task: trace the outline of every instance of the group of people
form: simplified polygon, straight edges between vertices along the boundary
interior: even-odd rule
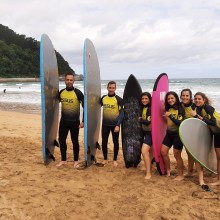
[[[83,118],[80,124],[80,104],[83,108],[83,104],[84,98],[83,93],[78,89],[73,86],[74,82],[74,75],[71,73],[67,73],[65,76],[65,80],[66,88],[62,89],[59,93],[59,100],[61,103],[61,116],[58,133],[59,137],[60,150],[61,154],[61,161],[57,164],[57,168],[67,164],[67,160],[66,156],[67,152],[67,146],[66,141],[69,130],[73,146],[74,164],[74,168],[79,168],[79,142],[78,138],[79,134],[79,129],[84,127]],[[101,97],[100,101],[100,105],[103,106],[102,134],[102,150],[104,159],[102,164],[104,165],[108,163],[108,140],[110,132],[112,133],[112,137],[114,145],[113,165],[117,167],[117,160],[119,149],[119,137],[120,125],[123,119],[123,102],[122,98],[115,94],[116,88],[116,84],[114,81],[110,81],[107,86],[108,94]]]
[[[180,96],[180,100],[177,93],[173,91],[166,92],[165,101],[165,111],[163,115],[167,120],[167,130],[161,148],[161,153],[165,166],[167,176],[171,175],[169,151],[173,145],[173,151],[177,164],[178,174],[175,179],[176,180],[180,181],[184,179],[184,167],[183,160],[181,156],[183,145],[179,136],[178,130],[181,123],[185,119],[193,117],[203,121],[208,125],[214,137],[214,143],[217,160],[217,168],[218,176],[217,181],[210,185],[220,185],[220,116],[211,105],[209,98],[203,92],[197,92],[193,97],[191,89],[182,89]],[[71,139],[73,144],[74,162],[74,168],[77,168],[79,165],[78,161],[79,157],[79,143],[78,139],[79,129],[83,127],[83,118],[80,124],[80,103],[83,107],[83,96],[82,92],[73,86],[74,80],[74,75],[71,73],[67,73],[65,77],[66,88],[61,90],[59,93],[59,99],[62,105],[60,125],[59,126],[59,139],[61,155],[61,161],[56,165],[59,167],[66,164],[66,153],[67,149],[66,140],[69,130],[71,135]],[[114,146],[113,165],[117,167],[117,159],[119,148],[119,137],[120,125],[123,120],[123,100],[119,96],[115,94],[116,88],[116,82],[110,81],[107,86],[108,94],[103,96],[100,101],[100,105],[103,106],[102,135],[102,150],[104,159],[103,164],[108,164],[108,149],[107,145],[110,132],[112,133]],[[140,98],[141,114],[137,119],[141,123],[143,134],[142,155],[146,170],[145,179],[150,179],[152,175],[152,167],[151,163],[153,155],[152,148],[151,123],[151,94],[148,92],[143,92]],[[195,162],[188,152],[188,171],[187,176],[192,176],[194,164],[195,164],[199,179],[199,184],[202,186],[206,185],[203,176],[203,169],[199,163]]]

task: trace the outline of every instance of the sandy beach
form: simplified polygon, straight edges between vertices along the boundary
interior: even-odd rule
[[[73,169],[73,159],[72,148],[68,137],[68,165],[59,169],[55,166],[60,160],[60,153],[58,148],[55,149],[55,153],[56,161],[45,167],[42,160],[41,143],[41,115],[11,111],[5,111],[0,108],[0,141],[1,145],[0,176],[0,219],[20,219],[24,220],[29,219],[75,219],[73,220],[96,219],[104,220],[129,219],[133,220],[140,219],[161,219],[165,220],[176,219],[213,219],[219,219],[220,213],[219,186],[213,187],[213,192],[204,192],[198,184],[198,179],[196,174],[190,178],[186,178],[181,182],[174,181],[176,170],[176,164],[171,151],[171,164],[173,172],[172,177],[160,176],[154,167],[152,180],[144,180],[144,172],[139,167],[126,169],[124,165],[122,152],[120,143],[120,149],[118,163],[118,167],[113,167],[112,162],[103,167],[92,166],[84,170],[79,170]],[[83,128],[80,132],[80,161],[83,161]],[[216,176],[205,171],[205,180],[207,183],[215,181]],[[109,160],[112,160],[112,143],[110,139],[109,144]],[[97,157],[98,161],[102,162],[102,152],[97,150]],[[185,151],[183,153],[184,161],[184,165],[187,166],[187,159]]]

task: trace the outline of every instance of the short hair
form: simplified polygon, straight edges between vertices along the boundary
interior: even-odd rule
[[[116,82],[114,81],[109,81],[107,85],[108,88],[110,84],[115,84],[116,86]]]
[[[74,73],[70,72],[69,72],[65,74],[65,79],[66,77],[66,76],[71,75],[74,77]]]

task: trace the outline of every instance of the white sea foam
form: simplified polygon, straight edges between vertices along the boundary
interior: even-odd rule
[[[41,100],[41,88],[40,83],[36,82],[27,82],[23,83],[13,82],[6,83],[0,83],[0,103],[12,103],[39,104],[40,106]],[[212,100],[212,104],[219,113],[220,111],[220,88],[219,90],[220,83],[220,79],[169,79],[169,89],[176,92],[180,95],[181,90],[185,88],[190,88],[193,93],[200,91],[205,93]],[[139,82],[142,88],[142,91],[147,91],[152,92],[155,80],[151,79],[140,79]],[[119,96],[123,97],[123,93],[126,82],[126,80],[116,80],[117,88],[116,92]],[[103,95],[107,93],[107,86],[108,80],[103,80],[101,83],[101,94]],[[76,81],[74,86],[79,89],[83,92],[83,88],[84,86],[83,81]],[[65,88],[65,83],[61,81],[59,87],[61,89]],[[5,88],[6,92],[4,93]]]

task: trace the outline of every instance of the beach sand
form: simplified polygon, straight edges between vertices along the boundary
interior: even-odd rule
[[[129,219],[133,220],[140,219],[161,219],[165,220],[176,219],[219,219],[220,215],[220,200],[216,199],[219,195],[220,187],[212,187],[215,193],[202,191],[198,184],[198,179],[196,175],[179,182],[173,180],[175,176],[168,177],[164,176],[160,176],[154,167],[153,175],[151,180],[144,180],[144,171],[141,171],[140,167],[127,169],[124,165],[121,144],[118,161],[119,163],[118,167],[113,167],[111,162],[104,167],[92,166],[84,170],[79,170],[73,169],[73,159],[72,148],[68,137],[68,162],[67,166],[57,169],[56,165],[60,160],[60,153],[58,148],[55,149],[55,153],[56,161],[52,163],[47,167],[43,164],[41,146],[41,118],[40,114],[35,114],[6,111],[0,111],[0,180],[0,219],[20,219],[24,220],[29,219],[72,219],[76,220],[91,219],[111,220],[120,219]],[[83,128],[80,132],[80,160],[83,161]],[[217,177],[205,171],[205,181],[208,183],[213,181]],[[112,144],[111,139],[109,142],[109,160],[113,157]],[[171,164],[172,168],[176,173],[176,164],[171,151]],[[102,162],[102,152],[97,150],[97,157],[98,161]],[[183,151],[184,163],[187,167],[186,153]],[[193,192],[196,196],[191,196]]]

